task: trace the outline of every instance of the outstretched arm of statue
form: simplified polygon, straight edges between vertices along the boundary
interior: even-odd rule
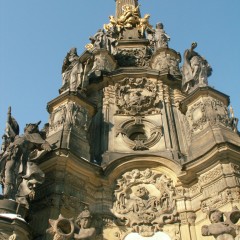
[[[42,149],[49,152],[50,151],[52,150],[51,146],[46,140],[41,146]]]

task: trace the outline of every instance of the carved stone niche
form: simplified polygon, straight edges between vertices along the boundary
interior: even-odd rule
[[[130,228],[132,232],[135,232],[144,237],[153,237],[155,232],[161,231],[164,225],[178,222],[177,217],[176,218],[177,213],[175,201],[175,187],[172,180],[167,176],[162,173],[156,173],[149,169],[142,171],[135,169],[125,173],[117,180],[116,189],[114,193],[115,199],[112,210],[113,214],[118,218],[120,224]]]
[[[181,76],[181,73],[179,68],[179,64],[181,61],[181,55],[172,49],[166,48],[161,48],[156,51],[152,57],[150,64],[150,65],[152,69],[160,71],[160,74],[170,74],[176,76]]]
[[[150,149],[152,147],[158,143],[163,135],[163,129],[162,125],[157,125],[153,122],[149,120],[147,120],[141,117],[134,117],[134,118],[127,120],[123,122],[117,127],[116,132],[116,137],[121,137],[125,144],[131,149],[135,151],[141,151]]]
[[[160,109],[161,101],[159,93],[161,89],[160,84],[156,81],[143,77],[139,78],[125,78],[117,83],[115,86],[116,90],[116,104],[118,108],[117,114],[122,115],[136,115],[153,114],[160,113]]]

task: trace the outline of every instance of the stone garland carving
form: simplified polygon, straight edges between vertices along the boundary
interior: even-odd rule
[[[207,86],[208,84],[207,78],[211,75],[212,71],[211,67],[205,59],[196,52],[194,50],[197,46],[197,42],[193,42],[195,43],[192,43],[191,48],[186,50],[184,54],[184,61],[182,70],[183,78],[182,85],[183,91],[188,93],[192,91],[198,87]]]
[[[134,117],[136,118],[125,121],[118,126],[116,130],[116,137],[120,134],[123,140],[129,147],[135,151],[139,151],[147,150],[154,146],[154,145],[158,143],[163,135],[163,127],[160,125],[158,126],[154,123],[148,120],[144,120],[143,118],[139,117]]]
[[[120,219],[122,223],[129,227],[134,231],[145,237],[152,236],[154,232],[158,231],[166,224],[177,222],[176,212],[175,195],[175,188],[171,179],[165,175],[160,173],[156,173],[148,169],[141,171],[137,169],[132,170],[132,171],[124,173],[121,178],[117,180],[117,188],[114,193],[115,199],[112,211],[114,215]]]
[[[118,108],[117,114],[130,115],[158,113],[160,112],[159,105],[161,101],[158,93],[159,91],[159,85],[148,79],[144,77],[140,78],[125,78],[116,84],[116,104]]]
[[[50,123],[49,130],[49,135],[50,135],[60,130],[69,130],[73,128],[78,132],[81,137],[86,138],[87,136],[87,130],[90,123],[90,119],[89,115],[87,111],[84,107],[80,106],[75,103],[70,101],[66,104],[60,106],[51,113]]]
[[[172,75],[176,76],[180,76],[181,74],[179,67],[179,64],[181,60],[181,56],[179,54],[173,53],[169,50],[168,51],[163,49],[156,52],[157,55],[153,57],[153,59],[151,63],[151,68],[157,70],[161,72],[159,73],[163,73],[167,74],[169,73]]]
[[[85,206],[84,210],[79,214],[75,221],[74,221],[73,217],[69,219],[64,217],[60,214],[57,220],[49,219],[49,222],[51,226],[46,232],[52,235],[54,240],[72,239],[76,240],[80,239],[87,240],[92,240],[97,239],[97,233],[96,229],[93,225],[93,217],[89,210],[87,206]],[[74,233],[77,231],[79,233]]]
[[[117,60],[119,67],[148,67],[151,55],[151,54],[148,48],[144,47],[140,47],[142,48],[119,48],[116,53],[115,58]]]
[[[235,206],[232,210],[231,212],[222,212],[219,210],[215,209],[210,211],[208,214],[211,224],[202,226],[202,236],[212,236],[217,240],[232,240],[239,239],[240,235],[240,226],[236,224],[239,221],[240,217],[240,213],[239,209]],[[225,216],[225,221],[224,219]]]
[[[51,150],[50,144],[45,140],[46,136],[46,132],[41,132],[38,127],[41,122],[35,123],[26,124],[26,127],[24,129],[24,134],[19,136],[19,129],[18,125],[16,121],[11,115],[11,108],[9,108],[8,117],[6,126],[7,126],[5,133],[6,141],[3,145],[4,145],[3,151],[0,155],[0,180],[3,187],[3,194],[4,198],[9,199],[15,200],[20,203],[24,205],[28,208],[29,206],[29,201],[34,199],[35,195],[35,188],[37,184],[43,183],[45,176],[44,174],[37,165],[37,160]]]

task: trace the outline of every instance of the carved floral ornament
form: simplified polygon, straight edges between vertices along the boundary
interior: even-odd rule
[[[125,121],[119,125],[116,131],[116,138],[120,135],[128,147],[136,151],[141,150],[139,151],[146,150],[147,150],[152,147],[159,142],[161,138],[163,135],[163,128],[161,125],[157,125],[151,121],[145,119],[141,117],[135,117],[131,119],[126,121]]]
[[[147,237],[153,236],[155,232],[160,231],[165,224],[173,223],[177,222],[177,214],[175,200],[175,187],[173,182],[167,175],[160,173],[156,173],[149,169],[142,171],[135,169],[125,173],[117,181],[117,188],[114,193],[115,197],[115,200],[112,211],[116,217],[120,219],[124,225],[132,229],[133,232],[136,232],[142,236]]]
[[[130,115],[157,113],[161,112],[159,108],[160,102],[160,98],[159,94],[160,88],[159,84],[148,79],[144,77],[139,78],[125,78],[116,84],[116,104],[118,108],[117,114]]]

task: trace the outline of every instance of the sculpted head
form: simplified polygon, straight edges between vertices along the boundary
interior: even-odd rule
[[[163,24],[159,22],[159,23],[156,24],[156,29],[163,29],[164,27],[164,25]]]
[[[221,211],[217,210],[214,210],[209,213],[209,218],[212,224],[213,223],[223,222],[223,213]]]
[[[80,227],[81,228],[85,229],[90,227],[91,223],[91,219],[92,217],[89,210],[87,206],[85,206],[84,210],[80,213],[77,219],[77,221]]]
[[[135,195],[140,198],[146,198],[148,195],[148,191],[145,187],[140,185],[140,187],[139,185],[135,191]]]
[[[33,123],[27,124],[26,125],[24,129],[24,133],[35,133],[39,132],[39,128],[38,127],[41,122],[40,120],[38,123],[34,123],[33,125]]]

